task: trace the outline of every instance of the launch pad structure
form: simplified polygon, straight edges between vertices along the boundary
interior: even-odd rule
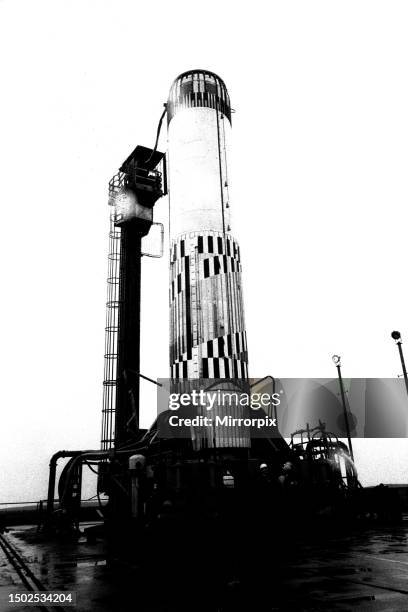
[[[348,448],[320,424],[311,435],[309,425],[300,438],[288,444],[277,431],[254,436],[254,428],[243,425],[245,415],[272,421],[275,414],[230,407],[228,412],[217,405],[220,425],[215,428],[200,420],[184,429],[182,435],[170,435],[172,410],[165,410],[147,431],[139,427],[140,325],[142,239],[152,229],[155,203],[164,195],[169,195],[169,249],[170,267],[169,290],[170,326],[169,353],[169,392],[189,391],[201,388],[227,394],[232,390],[250,393],[256,388],[276,390],[273,377],[253,381],[249,378],[242,281],[242,263],[239,245],[232,233],[229,158],[232,109],[227,89],[221,77],[207,70],[189,70],[174,80],[160,120],[154,149],[138,145],[109,183],[110,221],[105,339],[105,357],[101,450],[73,451],[59,481],[59,516],[65,518],[62,526],[55,521],[54,498],[56,463],[61,453],[52,458],[46,522],[49,529],[75,529],[79,522],[82,464],[91,465],[98,471],[98,495],[105,494],[110,501],[102,508],[105,530],[117,557],[123,553],[120,548],[155,531],[163,535],[163,526],[175,521],[184,528],[199,519],[211,529],[228,521],[237,525],[260,512],[284,521],[299,503],[305,506],[302,516],[309,518],[328,505],[334,514],[352,515],[362,490]],[[158,151],[160,131],[165,116],[167,120],[168,154]],[[192,417],[189,407],[179,416]],[[315,493],[324,484],[325,496]]]

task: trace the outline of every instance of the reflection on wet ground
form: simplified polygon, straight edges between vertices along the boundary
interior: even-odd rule
[[[8,540],[15,546],[47,589],[77,591],[77,612],[170,612],[179,610],[218,612],[242,610],[260,611],[281,610],[301,611],[372,610],[408,610],[408,520],[395,527],[378,527],[334,535],[315,535],[313,539],[291,540],[284,545],[272,546],[270,540],[256,555],[250,556],[223,571],[223,551],[219,541],[207,559],[214,555],[214,567],[210,561],[203,573],[202,566],[194,576],[194,568],[200,553],[200,546],[211,544],[192,542],[185,558],[187,569],[173,566],[174,557],[170,550],[157,550],[156,556],[160,566],[153,564],[146,568],[139,558],[136,550],[133,564],[112,567],[106,560],[105,543],[88,544],[84,537],[76,543],[48,541],[39,541],[32,527],[13,528],[7,535]],[[0,611],[31,609],[7,604],[7,593],[23,591],[18,577],[0,553]]]

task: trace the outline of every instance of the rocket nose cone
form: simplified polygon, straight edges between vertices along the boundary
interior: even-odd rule
[[[167,107],[168,124],[176,112],[183,108],[188,108],[207,107],[219,110],[227,116],[231,122],[231,113],[230,102],[228,92],[224,82],[220,77],[211,71],[199,69],[195,69],[180,74],[174,81],[170,89]]]

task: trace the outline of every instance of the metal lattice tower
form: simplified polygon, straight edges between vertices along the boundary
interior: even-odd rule
[[[110,219],[105,339],[101,449],[109,450],[129,439],[137,438],[139,427],[139,375],[140,353],[140,301],[141,259],[142,255],[157,256],[141,252],[141,239],[148,234],[153,224],[153,205],[164,193],[162,182],[162,174],[157,167],[161,163],[165,172],[164,153],[138,145],[109,182],[109,204],[111,208]]]

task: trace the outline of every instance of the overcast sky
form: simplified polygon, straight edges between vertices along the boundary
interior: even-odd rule
[[[346,1],[234,2],[144,2],[120,0],[3,0],[0,4],[1,97],[0,157],[3,222],[0,243],[2,267],[2,385],[0,465],[0,502],[45,497],[49,456],[61,448],[99,448],[101,417],[108,226],[107,181],[137,144],[153,146],[157,124],[173,78],[189,68],[207,68],[219,74],[226,82],[234,109],[230,178],[233,233],[241,245],[250,375],[333,377],[332,353],[342,354],[344,376],[396,376],[401,369],[390,331],[399,328],[408,343],[408,316],[406,278],[407,254],[408,80],[408,6],[406,2]],[[143,261],[142,372],[154,378],[168,375],[168,257]],[[407,481],[407,442],[357,446],[357,466],[364,483]],[[155,411],[155,388],[142,384],[142,425],[150,424]],[[156,220],[166,222],[168,202],[164,199],[156,205]]]

